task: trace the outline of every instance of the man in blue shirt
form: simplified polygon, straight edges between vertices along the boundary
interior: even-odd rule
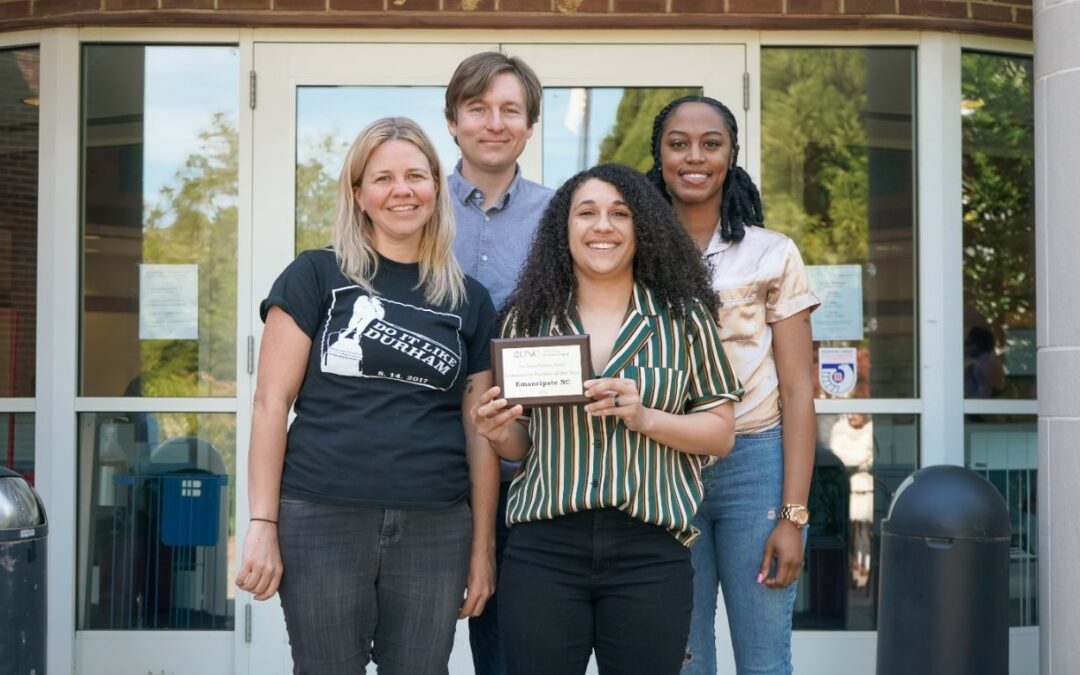
[[[540,218],[554,191],[524,178],[517,163],[539,117],[542,91],[538,77],[523,60],[496,52],[485,52],[468,57],[459,65],[447,87],[445,113],[448,129],[460,149],[461,159],[447,181],[458,227],[453,249],[464,272],[481,282],[489,291],[496,308],[500,312],[514,288]],[[469,633],[476,675],[500,675],[505,672],[497,622],[496,597],[491,596],[482,615],[469,620]],[[496,526],[495,559],[499,566],[508,531],[505,522],[507,490],[517,464],[504,462]]]

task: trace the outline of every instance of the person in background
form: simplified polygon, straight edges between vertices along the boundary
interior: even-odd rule
[[[466,414],[491,383],[489,346],[495,313],[486,289],[462,273],[452,254],[453,215],[434,146],[414,121],[400,117],[378,119],[361,132],[349,151],[339,179],[338,211],[330,248],[303,252],[278,278],[260,307],[265,326],[260,352],[249,455],[249,524],[236,584],[260,601],[280,592],[296,674],[355,675],[374,659],[382,675],[445,675],[457,619],[479,615],[494,589],[494,517],[498,485],[498,460]],[[297,417],[286,430],[290,407]]]
[[[705,496],[693,524],[703,533],[691,550],[695,575],[694,610],[683,675],[716,673],[715,618],[718,585],[722,587],[738,674],[791,674],[791,625],[797,578],[802,568],[808,496],[815,449],[812,354],[810,314],[820,303],[812,291],[799,251],[789,237],[764,229],[760,193],[745,170],[736,165],[739,150],[736,117],[719,101],[702,95],[674,99],[655,117],[651,146],[654,163],[647,176],[671,203],[683,227],[694,240],[712,271],[712,287],[720,299],[720,331],[728,357],[747,391],[736,408],[735,446],[730,454],[703,471]]]
[[[675,675],[681,666],[689,628],[692,596],[692,573],[687,546],[697,534],[690,523],[701,496],[700,473],[707,457],[727,454],[734,440],[732,403],[742,391],[725,357],[716,326],[717,301],[690,238],[680,229],[670,208],[637,171],[620,165],[602,165],[578,174],[557,190],[541,221],[531,253],[501,323],[503,337],[589,335],[592,377],[583,384],[590,403],[533,406],[527,425],[520,424],[522,405],[509,405],[496,386],[485,392],[474,412],[475,423],[501,457],[526,460],[510,489],[508,518],[511,528],[501,578],[498,608],[510,675],[583,674],[594,650],[600,674]]]
[[[540,217],[552,195],[552,190],[524,178],[517,164],[540,114],[542,88],[536,75],[523,60],[496,52],[475,53],[460,63],[447,86],[445,113],[448,129],[460,149],[461,158],[449,179],[450,195],[458,226],[453,248],[463,271],[487,286],[497,311],[502,309],[517,280]],[[476,675],[500,675],[505,672],[495,602],[492,598],[480,616],[469,619],[469,636]],[[508,531],[505,521],[507,490],[519,463],[504,461],[496,520],[496,562],[499,569]]]

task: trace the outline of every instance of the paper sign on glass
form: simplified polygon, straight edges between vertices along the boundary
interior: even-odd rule
[[[863,310],[862,267],[858,265],[811,265],[806,268],[813,291],[821,301],[821,305],[811,316],[813,341],[863,340]]]
[[[139,340],[198,340],[198,264],[141,264],[139,268],[140,276],[139,299]]]
[[[491,345],[495,384],[500,387],[502,396],[508,400],[508,404],[537,405],[588,402],[584,394],[584,383],[590,371],[589,335],[493,339]]]

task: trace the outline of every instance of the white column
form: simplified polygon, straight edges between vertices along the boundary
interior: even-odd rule
[[[1080,264],[1076,261],[1080,246],[1080,192],[1077,188],[1080,171],[1080,116],[1080,41],[1080,0],[1035,0],[1034,5],[1035,64],[1036,251],[1037,257],[1039,455],[1039,542],[1040,658],[1042,675],[1064,675],[1075,673],[1080,660],[1080,576],[1076,572],[1080,551],[1080,527],[1075,516],[1080,472],[1080,306],[1075,299],[1080,285]]]
[[[941,464],[964,464],[963,416],[956,413],[963,407],[962,349],[963,343],[963,323],[957,308],[963,307],[962,248],[963,244],[961,190],[961,45],[959,36],[948,34],[925,34],[920,41],[918,52],[918,167],[919,195],[918,228],[920,393],[923,408],[920,431],[921,466]]]
[[[79,46],[77,29],[65,28],[43,31],[41,44],[38,239],[36,398],[35,422],[37,482],[49,519],[48,554],[48,611],[47,634],[48,672],[60,675],[74,674],[76,523],[75,397],[78,368],[79,321],[78,300],[79,202]]]

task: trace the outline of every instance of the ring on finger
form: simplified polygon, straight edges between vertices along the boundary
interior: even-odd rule
[[[615,407],[619,407],[620,403],[619,402],[619,395],[620,394],[616,393],[613,400],[614,406]]]

